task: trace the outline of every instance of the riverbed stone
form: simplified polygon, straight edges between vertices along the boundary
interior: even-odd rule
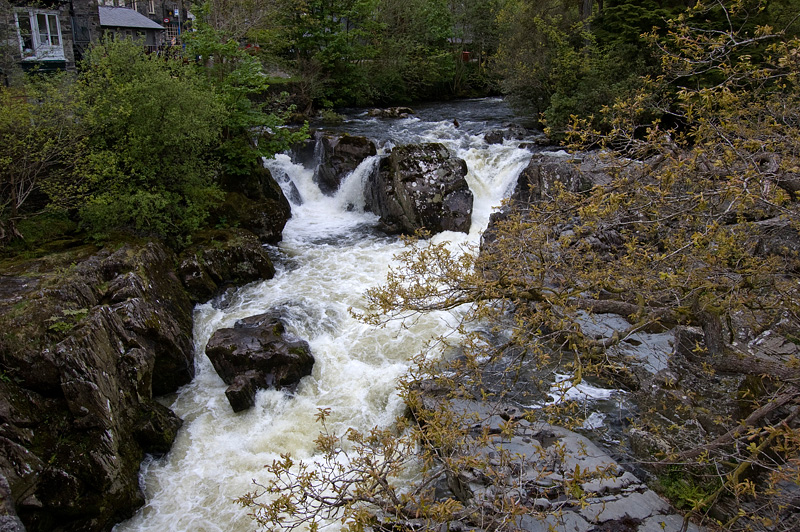
[[[305,376],[310,374],[313,368],[314,360],[307,342],[293,336],[286,331],[280,311],[272,311],[238,320],[232,328],[223,328],[216,331],[209,340],[205,349],[206,354],[220,377],[230,386],[226,394],[234,410],[243,408],[247,405],[253,406],[256,390],[270,387],[291,389]]]
[[[368,111],[368,116],[382,118],[407,118],[415,113],[412,108],[401,106],[396,107],[382,108],[373,108]]]
[[[365,192],[365,203],[368,210],[380,216],[381,226],[386,232],[412,234],[422,229],[436,234],[443,231],[469,232],[474,197],[466,181],[467,169],[465,160],[452,156],[444,145],[437,143],[400,146],[393,149],[387,158],[382,159],[379,170],[370,177]]]
[[[529,131],[524,127],[514,124],[509,124],[505,126],[506,127],[493,129],[485,133],[484,136],[485,141],[489,144],[501,144],[506,140],[521,140],[529,136]]]
[[[344,179],[354,171],[366,158],[377,154],[377,148],[371,140],[362,136],[353,136],[345,134],[338,135],[327,133],[317,132],[318,137],[320,160],[315,170],[314,181],[324,194],[331,196],[338,190]]]

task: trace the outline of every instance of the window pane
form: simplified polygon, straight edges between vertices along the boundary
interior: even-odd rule
[[[19,13],[18,16],[19,29],[23,44],[23,52],[27,51],[31,51],[34,49],[33,38],[33,32],[29,15],[26,13]]]
[[[49,39],[47,27],[47,18],[45,14],[38,13],[37,16],[37,21],[39,33],[39,39],[38,43],[44,45],[49,45]]]
[[[58,28],[58,24],[57,15],[51,14],[47,15],[49,25],[50,39],[51,45],[55,46],[59,46],[60,44]]]

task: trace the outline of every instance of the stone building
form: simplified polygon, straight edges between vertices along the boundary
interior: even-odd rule
[[[164,40],[166,44],[180,44],[182,34],[187,28],[189,21],[190,15],[187,9],[188,3],[184,4],[183,0],[97,0],[100,6],[111,6],[126,7],[134,10],[162,26],[165,31]]]
[[[32,2],[17,1],[5,6],[0,21],[0,32],[4,54],[4,62],[12,61],[18,64],[25,70],[37,69],[41,71],[73,69],[95,34],[99,35],[100,30],[99,17],[96,7],[92,5],[92,0],[37,0]]]
[[[7,76],[11,65],[17,64],[27,71],[73,70],[84,55],[90,44],[98,40],[105,33],[111,33],[118,37],[140,39],[148,49],[154,50],[163,45],[180,44],[182,33],[186,30],[189,14],[180,0],[0,0],[0,83]]]
[[[121,7],[99,6],[100,24],[104,34],[112,34],[116,38],[125,38],[139,41],[149,51],[155,51],[164,44],[164,27],[132,9]]]

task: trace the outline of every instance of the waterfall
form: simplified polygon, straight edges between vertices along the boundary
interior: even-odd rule
[[[364,161],[344,182],[333,197],[323,195],[313,181],[313,169],[294,163],[288,155],[279,155],[266,163],[292,203],[292,214],[279,247],[270,248],[277,271],[274,278],[242,287],[223,303],[205,303],[194,309],[197,378],[163,402],[185,420],[172,449],[165,457],[146,459],[141,472],[147,503],[133,518],[116,526],[115,532],[148,531],[250,531],[254,522],[232,500],[252,490],[252,479],[265,481],[263,466],[287,452],[300,459],[314,459],[314,441],[320,428],[313,420],[319,408],[331,408],[328,426],[339,435],[351,427],[361,430],[389,424],[404,408],[394,386],[426,341],[451,329],[457,317],[449,313],[428,314],[407,329],[392,324],[379,330],[354,320],[347,309],[362,310],[366,289],[381,284],[402,244],[398,238],[379,234],[374,228],[378,219],[364,210],[363,185],[389,146],[415,142],[442,142],[468,163],[467,181],[475,196],[471,234],[443,233],[434,238],[459,243],[477,243],[493,208],[500,204],[531,156],[518,142],[488,145],[480,134],[511,116],[498,98],[430,108],[412,118],[387,122],[355,114],[344,123],[350,133],[373,136],[384,151]],[[276,307],[284,308],[288,331],[308,341],[316,361],[312,375],[303,379],[293,395],[273,390],[259,392],[253,409],[234,415],[225,397],[225,386],[203,353],[206,342],[215,330]],[[452,123],[457,116],[460,128]]]

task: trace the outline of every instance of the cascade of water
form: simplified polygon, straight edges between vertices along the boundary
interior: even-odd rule
[[[131,519],[116,526],[115,531],[225,531],[252,530],[252,521],[231,501],[252,489],[251,478],[262,479],[262,467],[286,451],[302,459],[313,458],[314,440],[320,428],[313,420],[318,408],[332,408],[329,426],[339,434],[352,427],[363,430],[390,423],[403,407],[395,392],[395,381],[406,371],[409,359],[420,351],[427,340],[450,329],[455,320],[451,313],[429,314],[406,330],[396,326],[376,330],[353,319],[347,308],[362,309],[364,290],[383,282],[394,255],[403,248],[398,239],[375,233],[376,216],[363,212],[363,184],[382,154],[365,160],[344,182],[334,197],[324,196],[313,182],[313,170],[292,162],[289,157],[281,154],[267,164],[292,202],[292,218],[286,226],[281,246],[273,249],[277,268],[275,278],[240,288],[223,309],[209,303],[196,307],[195,316],[196,379],[171,398],[168,405],[185,421],[171,452],[165,457],[148,460],[141,469],[148,503]],[[277,307],[285,309],[289,331],[308,341],[316,360],[312,376],[304,378],[292,397],[279,391],[260,391],[254,409],[234,415],[224,395],[225,386],[203,353],[206,342],[217,328],[232,326],[236,320]],[[500,203],[531,155],[513,144],[487,145],[478,132],[488,124],[459,115],[460,129],[451,120],[414,118],[393,123],[396,130],[377,140],[397,144],[409,142],[443,142],[468,164],[467,180],[475,195],[472,231],[467,235],[446,232],[436,239],[476,243],[493,207]],[[474,106],[486,115],[486,105],[499,105],[498,100]],[[350,123],[353,128],[364,125],[369,129],[370,120]]]

